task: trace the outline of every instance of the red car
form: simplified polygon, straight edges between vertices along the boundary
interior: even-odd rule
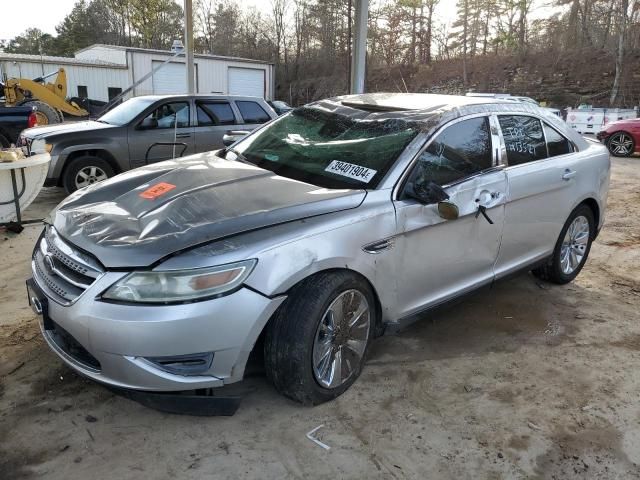
[[[626,157],[631,155],[636,152],[640,152],[640,118],[634,119],[627,119],[613,122],[607,125],[604,130],[600,131],[597,135],[598,140],[604,143],[608,148],[611,154],[618,157]]]

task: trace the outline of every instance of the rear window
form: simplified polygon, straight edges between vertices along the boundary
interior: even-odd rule
[[[264,123],[270,120],[270,117],[267,113],[257,102],[251,101],[236,101],[236,104],[242,116],[245,123]]]
[[[541,121],[534,117],[514,115],[512,116],[499,116],[499,121],[506,147],[507,157],[509,166],[518,165],[542,159],[547,158],[547,150]]]

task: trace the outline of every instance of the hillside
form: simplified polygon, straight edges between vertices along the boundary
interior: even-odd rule
[[[390,68],[385,66],[369,68],[366,87],[368,91],[401,91],[458,94],[470,91],[505,93],[528,96],[556,107],[576,106],[581,103],[589,103],[595,106],[608,106],[610,92],[615,70],[613,59],[604,52],[592,49],[576,52],[529,53],[524,61],[518,56],[501,56],[489,55],[468,60],[468,87],[464,87],[462,80],[462,61],[458,59],[438,61],[428,65],[394,67]],[[278,84],[278,97],[296,104],[301,104],[321,98],[346,93],[345,72],[324,77],[321,73],[306,68],[307,78],[291,83],[291,89],[286,81]],[[640,53],[636,51],[627,56],[626,70],[622,83],[620,105],[631,108],[640,104]]]

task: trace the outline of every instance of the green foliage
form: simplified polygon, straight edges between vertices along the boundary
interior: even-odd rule
[[[54,40],[52,36],[36,28],[29,28],[23,33],[10,40],[4,48],[4,51],[8,53],[37,54],[49,54],[53,49]]]

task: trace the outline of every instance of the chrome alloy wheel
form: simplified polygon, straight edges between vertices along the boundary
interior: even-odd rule
[[[562,272],[566,275],[572,274],[580,265],[585,255],[588,244],[590,233],[590,227],[588,219],[584,216],[577,216],[570,225],[566,233],[561,246],[560,257],[560,264]]]
[[[76,174],[75,181],[75,185],[77,189],[85,187],[91,184],[105,180],[109,177],[104,170],[99,167],[93,166],[89,166],[84,168],[83,168]]]
[[[314,377],[321,386],[327,388],[335,388],[345,383],[358,369],[363,359],[368,340],[370,330],[371,314],[368,302],[364,294],[357,290],[352,289],[341,293],[330,305],[323,315],[317,329],[314,342],[312,355]]]
[[[625,156],[632,154],[633,142],[632,138],[624,133],[618,133],[613,135],[609,141],[609,146],[611,151],[614,155]]]

